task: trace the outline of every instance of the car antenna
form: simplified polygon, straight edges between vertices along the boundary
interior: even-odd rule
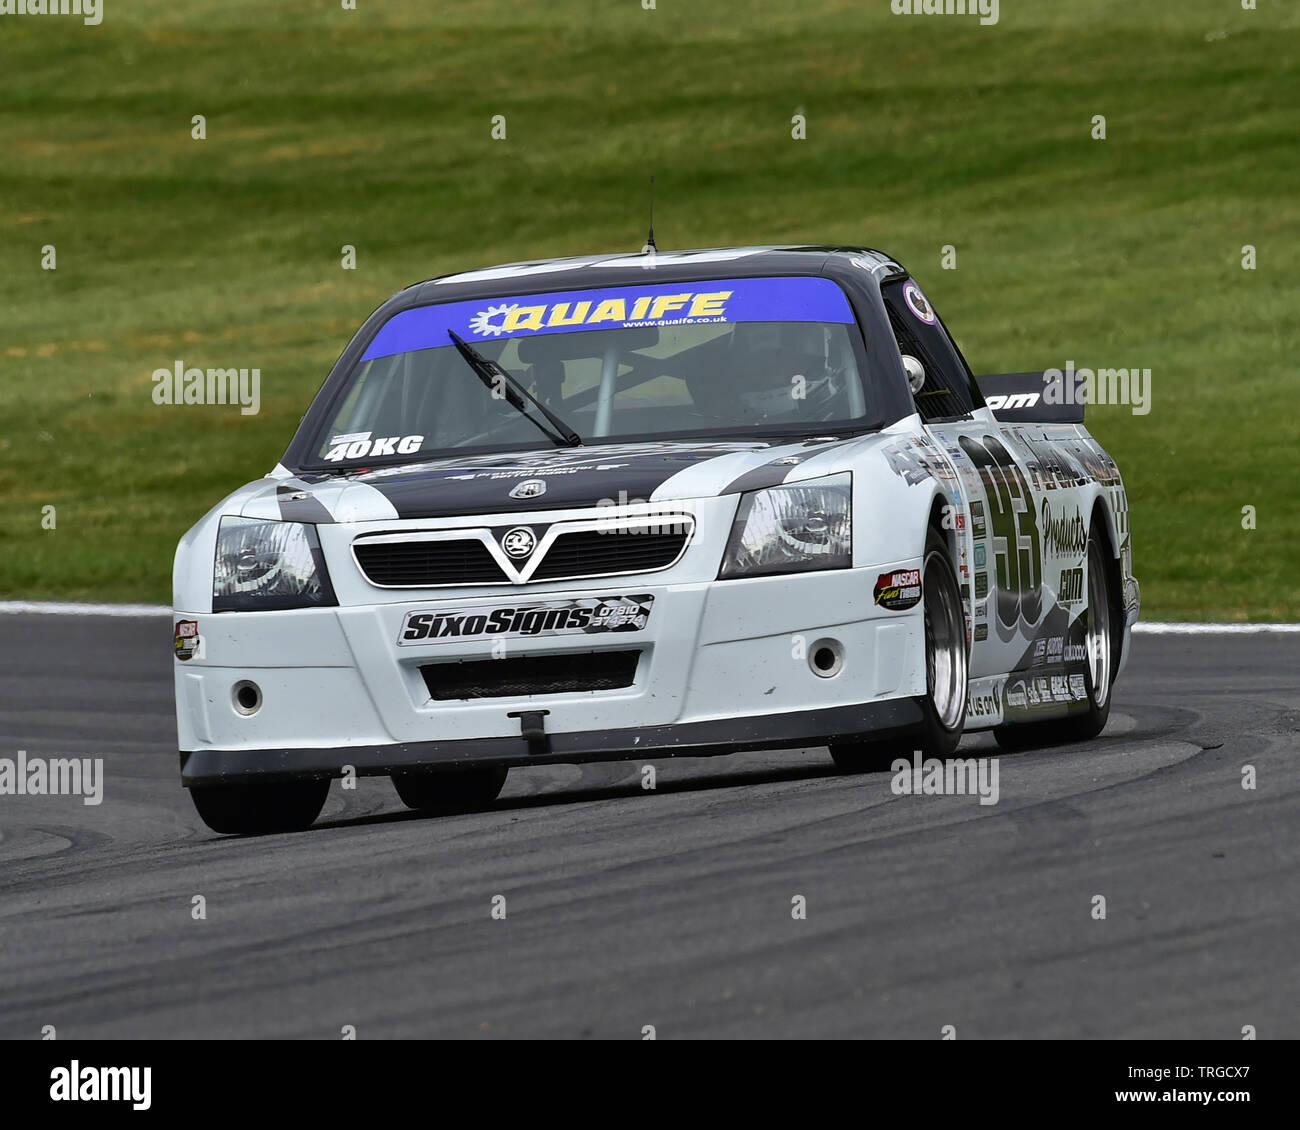
[[[654,175],[650,176],[650,222],[648,238],[646,244],[641,251],[644,253],[653,253],[657,252],[657,248],[655,240],[653,223],[654,203]]]

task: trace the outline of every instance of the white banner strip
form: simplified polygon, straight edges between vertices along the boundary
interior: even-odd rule
[[[1134,633],[1147,634],[1195,635],[1243,634],[1292,633],[1300,632],[1300,623],[1177,623],[1147,622],[1139,621],[1133,628]]]
[[[108,604],[31,601],[0,601],[0,614],[40,614],[73,616],[160,617],[172,615],[172,608],[165,606],[134,604]]]

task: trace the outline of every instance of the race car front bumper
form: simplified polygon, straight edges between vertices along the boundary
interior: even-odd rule
[[[268,780],[341,776],[348,766],[360,777],[436,767],[465,768],[602,761],[728,754],[745,750],[804,747],[857,738],[868,731],[879,737],[905,732],[923,720],[918,700],[906,697],[847,707],[632,729],[546,734],[541,738],[486,738],[360,746],[239,751],[207,749],[180,753],[182,780],[186,787],[251,779]]]
[[[918,724],[925,684],[922,610],[888,611],[873,602],[873,582],[885,568],[916,567],[905,561],[877,567],[729,581],[648,586],[642,581],[584,582],[582,587],[528,597],[549,602],[616,595],[653,596],[652,611],[643,631],[510,639],[509,654],[547,658],[638,651],[632,683],[615,689],[445,700],[432,699],[423,669],[431,665],[480,662],[491,658],[491,640],[446,639],[409,645],[397,643],[410,612],[491,605],[520,599],[518,591],[466,598],[273,612],[175,614],[198,625],[190,658],[175,662],[178,733],[183,783],[188,786],[252,779],[381,774],[431,767],[493,766],[726,753],[743,749],[797,747],[874,734],[889,736]],[[840,657],[834,674],[818,671],[811,657],[829,640]],[[261,698],[252,714],[240,707],[236,688],[254,683]]]

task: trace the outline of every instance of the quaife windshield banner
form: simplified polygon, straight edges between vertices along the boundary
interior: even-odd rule
[[[451,344],[449,330],[470,341],[594,330],[706,323],[765,322],[812,322],[853,324],[853,315],[843,291],[830,279],[811,277],[737,279],[563,291],[497,299],[479,299],[416,308],[395,314],[380,330],[363,355],[364,360]]]

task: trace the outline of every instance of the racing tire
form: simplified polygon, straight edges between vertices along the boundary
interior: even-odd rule
[[[1086,659],[1085,679],[1086,703],[1067,717],[1036,723],[1001,726],[993,730],[995,741],[1003,750],[1014,751],[1088,740],[1100,734],[1107,724],[1111,705],[1111,692],[1116,675],[1122,638],[1123,617],[1118,608],[1106,552],[1106,540],[1095,517],[1089,531],[1087,554],[1088,603],[1081,620],[1084,626]]]
[[[913,752],[919,750],[925,758],[948,759],[956,751],[964,729],[969,677],[969,656],[964,613],[958,583],[945,540],[933,527],[928,534],[922,574],[922,597],[924,611],[927,693],[918,699],[925,718],[911,737],[876,741],[867,740],[832,744],[829,751],[836,766],[844,773],[888,772],[897,758],[910,759]]]
[[[472,770],[424,771],[392,774],[391,778],[400,799],[407,807],[424,813],[445,815],[475,811],[489,805],[500,794],[508,775],[508,768],[486,768]]]
[[[209,829],[220,834],[249,835],[302,831],[310,826],[320,814],[328,795],[330,778],[300,781],[223,785],[196,786],[188,790],[199,816]]]

